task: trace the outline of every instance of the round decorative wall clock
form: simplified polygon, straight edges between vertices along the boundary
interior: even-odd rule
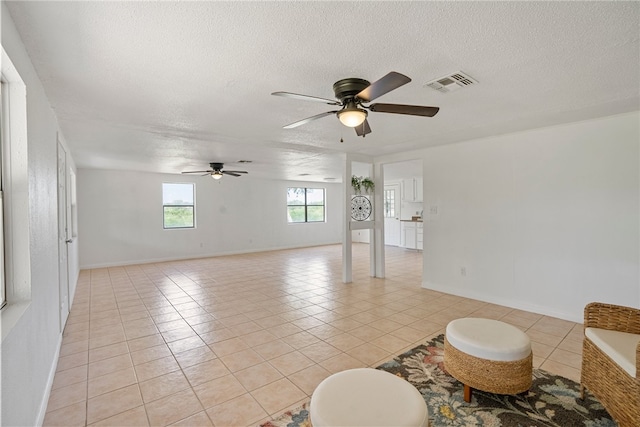
[[[352,198],[351,203],[351,215],[354,220],[361,221],[368,219],[371,213],[371,204],[370,200],[366,197],[361,195],[357,195]]]

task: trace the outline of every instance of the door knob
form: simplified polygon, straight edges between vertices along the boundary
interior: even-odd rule
[[[74,241],[71,239],[69,239],[64,242],[68,243],[72,243]]]

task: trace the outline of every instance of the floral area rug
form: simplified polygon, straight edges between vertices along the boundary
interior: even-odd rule
[[[477,426],[492,427],[579,427],[613,427],[617,426],[599,402],[587,392],[584,400],[580,399],[579,383],[535,368],[533,372],[533,385],[527,393],[514,396],[500,395],[474,390],[470,404],[464,401],[462,384],[449,375],[444,369],[444,335],[440,336],[397,357],[376,368],[395,374],[407,380],[421,392],[428,406],[431,427],[450,426],[473,427]],[[308,405],[308,403],[261,425],[261,427],[310,427]]]

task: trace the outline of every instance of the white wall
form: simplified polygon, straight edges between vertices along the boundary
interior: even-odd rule
[[[1,17],[2,45],[26,85],[27,101],[28,173],[28,212],[23,212],[29,219],[30,283],[30,298],[19,303],[26,310],[10,322],[3,321],[16,306],[11,300],[2,311],[3,338],[1,347],[2,379],[1,424],[9,426],[32,426],[42,422],[48,394],[57,361],[57,354],[61,340],[59,313],[57,218],[57,120],[4,3],[2,3]],[[76,279],[79,271],[69,272],[72,279]]]
[[[632,113],[611,117],[427,149],[422,152],[424,163],[424,190],[425,236],[423,286],[434,289],[581,322],[584,305],[593,300],[640,307],[639,242],[640,238],[639,179],[640,114]],[[437,206],[439,215],[428,215],[431,206]],[[460,273],[464,266],[466,275]]]
[[[342,210],[342,184],[310,183],[251,179],[251,174],[238,178],[228,176],[217,182],[208,177],[85,169],[78,169],[78,212],[80,241],[80,266],[86,268],[218,255],[337,243],[341,242]],[[162,226],[162,182],[196,182],[196,229],[164,230]],[[326,188],[327,223],[299,224],[288,224],[286,218],[286,189],[295,186],[318,188]]]

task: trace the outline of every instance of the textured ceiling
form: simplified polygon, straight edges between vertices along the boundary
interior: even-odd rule
[[[252,176],[291,179],[319,180],[342,175],[341,153],[350,152],[377,156],[640,109],[640,2],[218,2],[6,2],[57,116],[78,167],[178,173],[183,170],[206,168],[210,161],[226,162],[229,168],[238,169],[240,159],[254,160],[251,165],[242,165]],[[330,116],[287,131],[281,126],[334,108],[324,104],[271,96],[273,91],[288,91],[333,99],[332,84],[339,79],[356,76],[373,82],[393,70],[410,76],[414,81],[379,98],[378,102],[440,106],[440,112],[433,119],[371,112],[368,119],[373,132],[363,139]],[[425,83],[461,69],[480,83],[445,95],[424,87]]]

